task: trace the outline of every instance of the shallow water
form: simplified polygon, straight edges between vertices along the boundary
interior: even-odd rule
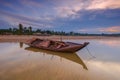
[[[73,54],[64,53],[60,53],[42,50],[40,50],[33,48],[27,46],[27,45],[20,43],[7,43],[9,42],[4,43],[0,43],[0,80],[120,80],[120,41],[118,40],[96,40],[92,39],[94,40],[71,40],[69,41],[80,43],[85,41],[89,41],[90,43],[87,47]]]

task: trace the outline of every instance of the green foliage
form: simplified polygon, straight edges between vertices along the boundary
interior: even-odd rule
[[[14,28],[4,29],[0,29],[0,34],[2,35],[7,34],[20,35],[27,35],[38,34],[36,33],[43,35],[58,35],[71,36],[120,36],[120,33],[116,34],[107,34],[103,33],[99,34],[92,34],[84,33],[70,32],[59,31],[47,30],[35,29],[37,30],[32,30],[32,27],[31,26],[27,27],[23,27],[22,23],[21,25],[20,23],[18,27],[20,28]]]
[[[22,35],[23,33],[23,25],[21,24],[19,24],[19,35]]]

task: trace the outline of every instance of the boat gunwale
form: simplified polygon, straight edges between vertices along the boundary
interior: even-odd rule
[[[47,50],[59,52],[75,52],[83,48],[89,44],[89,42],[85,42],[82,44],[81,44],[70,42],[63,42],[68,45],[68,46],[63,47],[59,48],[52,47],[54,48],[46,47],[41,47],[43,46],[38,47],[34,45],[32,45],[32,43],[36,41],[36,40],[40,40],[44,41],[46,39],[42,39],[36,38],[35,40],[31,42],[31,44],[30,43],[26,45],[30,45],[29,46],[42,49]],[[62,42],[64,41],[52,41],[55,42]],[[51,41],[53,40],[49,40],[47,41]]]

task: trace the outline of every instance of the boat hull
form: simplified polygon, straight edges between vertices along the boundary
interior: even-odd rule
[[[29,47],[34,47],[35,48],[47,50],[59,52],[64,52],[73,53],[83,48],[89,44],[89,42],[86,42],[82,44],[80,44],[69,42],[64,42],[67,46],[59,48],[53,47],[54,48],[48,47],[38,46],[31,43],[27,43],[27,45],[31,46]]]

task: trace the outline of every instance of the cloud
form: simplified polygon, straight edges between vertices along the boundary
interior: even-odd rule
[[[115,26],[111,27],[105,28],[100,28],[99,31],[103,32],[116,33],[120,33],[120,26]]]
[[[57,15],[60,17],[68,17],[72,15],[75,15],[76,14],[71,8],[67,7],[58,7],[56,8],[55,8],[57,12]]]
[[[0,5],[8,6],[7,7],[12,9],[14,10],[27,16],[27,15],[31,15],[33,14],[35,18],[36,17],[37,18],[38,16],[46,14],[46,13],[50,15],[59,17],[63,18],[67,18],[69,17],[73,18],[77,18],[81,16],[81,13],[80,12],[84,10],[91,10],[106,9],[113,9],[120,8],[120,0],[115,0],[117,1],[111,0],[105,0],[107,1],[101,0],[59,0],[61,1],[55,0],[46,0],[42,1],[32,0],[17,0],[17,3],[16,4],[13,2],[2,1],[1,3],[4,3]],[[28,14],[26,15],[26,12]]]
[[[91,1],[90,5],[85,9],[109,9],[107,8],[111,9],[120,8],[120,0],[91,0]]]
[[[119,22],[120,2],[120,0],[115,0],[117,1],[111,0],[105,0],[107,1],[101,0],[20,0],[10,1],[2,0],[0,4],[0,10],[1,20],[5,21],[11,24],[15,24],[17,25],[20,23],[22,23],[29,26],[30,25],[42,28],[53,28],[57,30],[64,29],[69,30],[71,31],[74,27],[74,29],[78,29],[79,28],[78,32],[100,32],[110,32],[110,29],[109,31],[105,30],[107,28],[96,28],[96,26],[102,26],[100,27],[107,26],[120,25]],[[91,29],[88,28],[91,27]],[[44,26],[45,25],[47,26]],[[114,31],[115,33],[115,30]]]
[[[102,27],[96,28],[90,28],[80,29],[76,30],[77,32],[86,33],[120,33],[120,26],[111,26],[113,27],[108,27],[100,28]]]
[[[40,7],[39,8],[43,6],[43,4],[39,2],[32,0],[22,0],[24,1],[20,1],[22,5],[25,5],[31,7],[38,7],[36,8]]]
[[[62,0],[61,3],[58,4],[58,6],[55,6],[55,9],[57,13],[56,14],[61,17],[69,17],[73,16],[80,15],[80,12],[78,15],[77,13],[83,10],[99,10],[104,9],[102,10],[109,9],[113,9],[120,8],[120,0],[115,0],[117,1],[111,0],[105,0],[107,1],[101,0],[84,0],[86,1],[82,0],[66,0],[64,1]]]
[[[54,10],[56,11],[57,16],[65,18],[64,17],[68,18],[66,17],[75,17],[77,14],[77,12],[84,8],[85,4],[85,3],[81,1],[83,0],[69,0],[71,1],[67,0],[65,1],[61,1],[61,4],[60,2],[58,6],[55,6]]]
[[[3,21],[5,21],[14,25],[16,24],[19,25],[17,24],[22,23],[28,26],[28,25],[31,26],[31,25],[36,26],[39,28],[39,27],[43,28],[41,27],[45,28],[48,28],[53,27],[51,22],[49,21],[49,17],[47,18],[46,16],[43,20],[43,18],[35,19],[34,17],[34,19],[26,16],[14,14],[9,12],[4,11],[0,11],[0,15],[2,16]]]

